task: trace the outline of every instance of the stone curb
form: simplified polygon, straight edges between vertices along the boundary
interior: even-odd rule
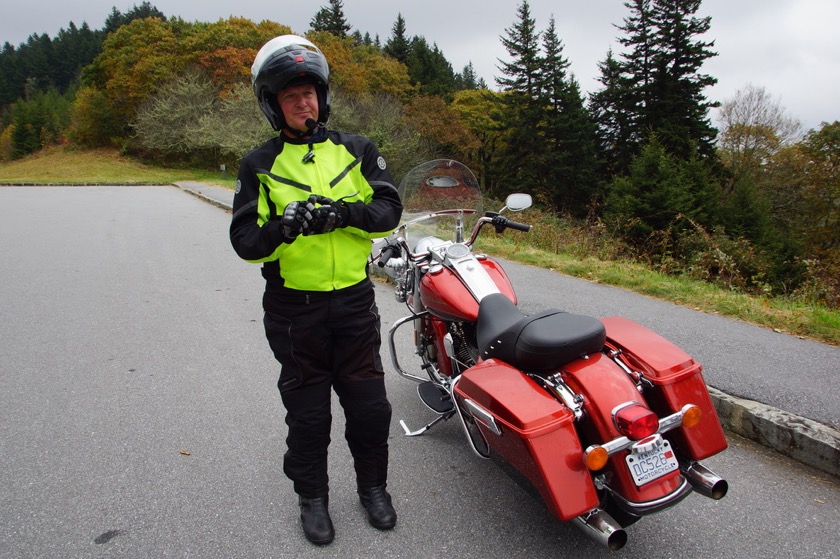
[[[724,429],[759,443],[804,464],[836,477],[840,477],[840,431],[817,422],[761,403],[731,396],[709,386],[710,394]]]
[[[226,201],[223,201],[212,195],[206,194],[195,188],[190,187],[187,183],[174,183],[175,186],[188,193],[202,200],[229,212],[232,211],[232,204]],[[233,193],[231,191],[230,196],[232,197]]]

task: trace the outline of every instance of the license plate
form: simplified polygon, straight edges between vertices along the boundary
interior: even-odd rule
[[[678,469],[678,462],[674,453],[668,440],[662,438],[655,448],[644,452],[635,453],[631,452],[624,458],[636,485],[641,486],[664,476]]]

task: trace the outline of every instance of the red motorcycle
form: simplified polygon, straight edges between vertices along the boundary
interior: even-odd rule
[[[727,443],[697,361],[656,333],[628,319],[616,317],[598,319],[551,309],[527,316],[519,310],[514,290],[502,267],[490,257],[473,252],[474,242],[487,225],[501,233],[508,228],[528,232],[531,227],[510,220],[501,213],[526,209],[532,204],[529,194],[511,194],[501,212],[481,213],[482,196],[472,171],[454,160],[435,160],[409,171],[399,187],[404,206],[404,223],[373,251],[378,263],[394,281],[397,301],[405,302],[410,314],[394,323],[389,334],[390,357],[399,374],[418,383],[419,397],[438,417],[416,432],[401,422],[407,436],[419,436],[441,421],[457,416],[473,451],[482,458],[492,458],[525,487],[534,490],[557,519],[574,522],[596,541],[616,551],[628,540],[624,528],[645,516],[674,506],[694,491],[716,500],[726,495],[728,483],[698,462],[725,450]],[[395,335],[399,327],[413,325],[414,343],[425,377],[405,371],[397,357]]]

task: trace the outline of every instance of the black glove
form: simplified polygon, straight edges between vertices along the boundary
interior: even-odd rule
[[[285,208],[281,217],[282,233],[286,242],[291,242],[301,234],[311,234],[311,224],[314,217],[313,213],[315,210],[314,204],[304,201],[295,201],[288,204]]]
[[[335,202],[329,198],[317,195],[310,195],[307,201],[308,205],[321,204],[311,212],[313,217],[309,224],[309,228],[312,234],[321,234],[331,232],[338,228],[345,227],[348,225],[347,221],[349,210],[345,204],[341,202]]]

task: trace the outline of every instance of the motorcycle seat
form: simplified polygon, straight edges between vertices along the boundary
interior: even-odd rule
[[[569,313],[555,309],[551,309],[527,316],[504,294],[496,293],[485,297],[480,301],[477,325],[477,340],[480,356],[484,359],[495,358],[522,370],[533,372],[555,370],[583,356],[601,351],[606,341],[606,328],[597,318]]]

